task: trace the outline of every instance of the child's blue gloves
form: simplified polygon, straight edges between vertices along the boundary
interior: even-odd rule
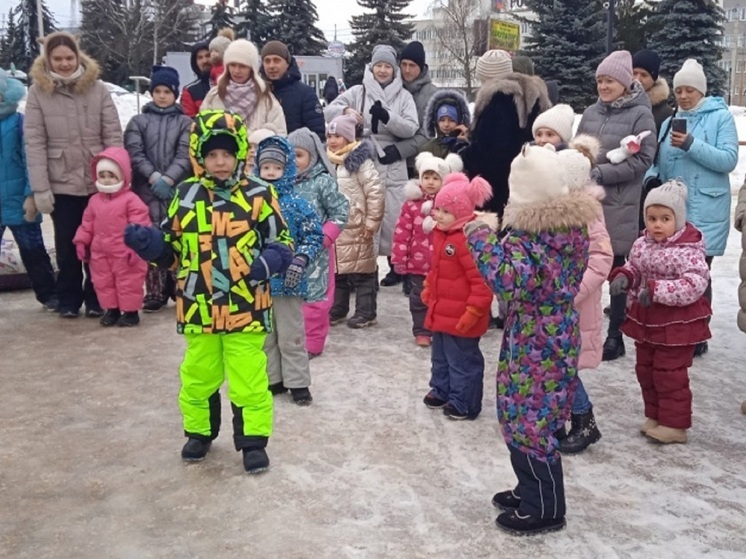
[[[294,257],[285,274],[285,280],[284,284],[287,289],[294,289],[299,284],[304,274],[307,263],[307,257],[304,255],[299,255]]]
[[[159,177],[151,186],[151,190],[156,197],[162,200],[171,200],[173,197],[174,189],[163,177]]]
[[[260,281],[265,281],[271,276],[277,273],[284,274],[293,260],[293,253],[291,249],[285,245],[278,243],[270,243],[252,263],[248,278],[249,280]]]
[[[130,248],[142,259],[148,261],[156,261],[163,253],[165,244],[163,238],[163,234],[158,228],[151,226],[145,226],[137,224],[130,224],[126,226],[124,233],[124,242]]]

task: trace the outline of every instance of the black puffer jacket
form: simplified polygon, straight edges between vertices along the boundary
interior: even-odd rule
[[[279,79],[275,81],[268,80],[272,88],[272,92],[281,104],[285,117],[288,134],[302,127],[307,127],[325,141],[325,123],[323,111],[313,88],[301,82],[301,74],[296,61],[292,58],[288,71]],[[260,73],[266,80],[266,75],[262,67]]]
[[[189,132],[193,120],[183,114],[182,107],[176,104],[164,109],[158,107],[152,101],[143,107],[142,114],[134,116],[129,122],[124,133],[124,143],[131,159],[133,172],[132,189],[148,205],[153,221],[157,225],[164,216],[168,203],[156,198],[150,190],[150,177],[159,174],[168,177],[175,186],[190,176],[192,171],[189,155]]]

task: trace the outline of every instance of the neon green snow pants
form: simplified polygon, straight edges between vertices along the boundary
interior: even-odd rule
[[[217,437],[220,425],[220,402],[219,389],[228,375],[228,394],[233,410],[234,441],[236,450],[249,447],[264,447],[272,431],[273,400],[268,388],[268,379],[266,369],[266,357],[263,349],[266,333],[231,333],[227,334],[184,334],[187,346],[185,355],[180,368],[181,386],[179,401],[186,436],[210,440]]]

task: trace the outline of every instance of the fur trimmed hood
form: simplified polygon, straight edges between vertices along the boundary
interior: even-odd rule
[[[659,77],[652,87],[647,92],[650,102],[653,107],[662,103],[667,102],[668,98],[670,95],[670,88],[665,78]]]
[[[367,159],[375,162],[375,150],[371,141],[366,139],[361,142],[361,144],[347,155],[344,162],[344,168],[351,173],[356,173]]]
[[[539,103],[539,112],[543,112],[549,109],[552,105],[549,99],[546,85],[542,79],[536,76],[529,76],[513,72],[501,78],[487,81],[479,90],[476,98],[473,122],[477,121],[484,110],[498,93],[512,97],[517,111],[520,128],[525,128],[528,123],[528,119],[534,107]]]
[[[469,126],[470,122],[470,113],[468,103],[465,97],[460,91],[451,89],[439,89],[429,100],[426,106],[423,121],[428,137],[433,138],[440,136],[437,124],[436,114],[439,107],[444,104],[451,104],[455,106],[460,117],[458,124]]]
[[[504,212],[502,227],[510,227],[530,233],[538,233],[549,230],[556,229],[581,227],[586,226],[596,219],[602,210],[600,203],[593,195],[586,190],[569,192],[571,193],[553,199],[543,204],[526,206],[508,203]]]
[[[71,86],[71,91],[76,94],[86,92],[92,88],[99,78],[100,72],[100,68],[97,62],[81,51],[79,54],[79,63],[84,67],[84,74]],[[29,73],[33,83],[39,87],[42,91],[48,94],[52,93],[58,85],[52,77],[48,68],[46,56],[42,54],[36,58]]]

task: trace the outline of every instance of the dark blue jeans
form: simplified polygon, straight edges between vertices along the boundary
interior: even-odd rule
[[[571,408],[571,413],[578,415],[584,414],[590,411],[592,405],[581,379],[578,374],[575,381],[576,383],[576,389]]]
[[[431,357],[431,376],[430,385],[436,397],[449,403],[460,412],[465,413],[472,418],[478,416],[482,409],[484,358],[479,347],[480,338],[465,338],[439,332],[433,332],[432,336]]]
[[[41,227],[38,223],[24,223],[26,224],[8,226],[18,247],[21,259],[29,277],[37,299],[41,303],[45,303],[56,296],[56,282],[50,259],[43,242]],[[0,226],[0,238],[2,238],[6,226]]]

